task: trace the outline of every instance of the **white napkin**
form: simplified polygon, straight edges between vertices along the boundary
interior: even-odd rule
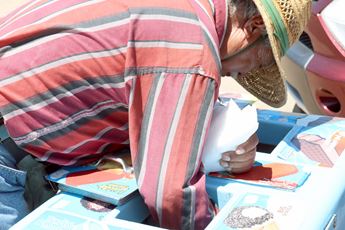
[[[230,100],[226,106],[217,104],[214,108],[213,115],[203,150],[202,159],[206,173],[218,171],[224,171],[224,169],[219,163],[222,153],[236,150],[237,146],[248,140],[250,136],[254,134],[258,128],[257,113],[255,107],[248,105],[241,110],[233,100]]]

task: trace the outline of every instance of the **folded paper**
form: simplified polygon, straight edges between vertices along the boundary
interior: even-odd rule
[[[214,108],[213,114],[204,147],[202,157],[205,173],[225,170],[219,163],[222,153],[236,150],[237,146],[248,140],[256,131],[258,129],[257,112],[255,107],[248,105],[241,110],[234,101],[230,100],[226,105],[217,104]]]

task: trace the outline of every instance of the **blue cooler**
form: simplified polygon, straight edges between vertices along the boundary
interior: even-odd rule
[[[285,175],[277,179],[260,179],[260,183],[255,183],[258,181],[238,179],[244,176],[235,177],[218,174],[214,176],[211,172],[207,177],[207,190],[210,197],[219,208],[219,212],[206,229],[301,229],[305,230],[328,229],[345,229],[345,153],[345,119],[321,116],[284,113],[271,111],[259,111],[258,114],[260,126],[258,131],[260,143],[277,145],[271,154],[257,152],[256,162],[272,162],[283,165],[287,164],[294,166],[308,174],[304,179],[294,183],[295,187],[281,186],[281,182],[296,182]],[[272,171],[271,174],[277,175],[277,171]],[[274,140],[278,135],[280,140]],[[265,164],[261,165],[264,169]]]

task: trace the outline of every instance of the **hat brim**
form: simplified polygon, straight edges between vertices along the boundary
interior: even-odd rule
[[[246,89],[246,90],[265,103],[273,107],[281,107],[286,103],[287,99],[286,87],[280,71],[277,65],[274,64],[266,68],[261,68],[257,70],[248,73],[244,75],[241,75],[236,78],[237,82]]]
[[[265,8],[259,0],[253,0],[257,7],[263,19],[269,39],[275,61],[275,63],[268,67],[255,70],[243,75],[241,75],[236,79],[240,85],[242,85],[245,89],[256,97],[272,107],[281,107],[286,103],[287,99],[287,92],[284,80],[284,72],[281,67],[280,61],[281,55],[280,47],[279,43],[274,34],[274,27],[268,14]]]

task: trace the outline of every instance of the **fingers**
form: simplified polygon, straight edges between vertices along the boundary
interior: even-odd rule
[[[254,134],[243,144],[239,145],[237,149],[235,151],[231,151],[223,153],[221,158],[219,162],[222,167],[226,170],[232,173],[242,173],[248,171],[252,166],[255,160],[256,150],[256,146],[257,146],[259,142],[258,138],[256,134]]]
[[[242,173],[250,170],[253,165],[255,161],[256,149],[254,149],[244,154],[247,156],[244,158],[242,158],[237,161],[230,161],[229,167],[230,169],[229,171],[232,173]]]
[[[255,161],[255,159],[245,162],[230,163],[228,162],[220,161],[220,164],[224,169],[225,170],[232,173],[243,173],[249,171],[252,167]]]
[[[252,166],[255,160],[256,150],[256,148],[253,149],[241,155],[239,155],[234,152],[227,152],[222,154],[222,157],[219,163],[225,170],[234,173],[241,173],[249,170]]]
[[[222,154],[221,160],[227,162],[244,162],[250,160],[255,157],[256,149],[256,147],[254,147],[254,148],[246,150],[247,151],[241,154],[237,154],[237,152],[235,151],[226,152]]]
[[[236,152],[238,154],[243,154],[247,152],[253,150],[251,149],[257,148],[255,147],[259,144],[259,140],[256,134],[256,133],[254,134],[245,142],[237,147]]]

